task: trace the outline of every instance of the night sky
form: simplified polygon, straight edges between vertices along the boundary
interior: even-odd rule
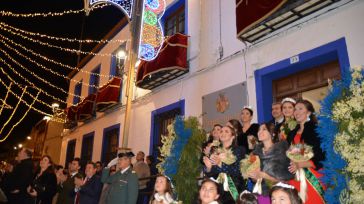
[[[125,16],[120,10],[112,6],[106,6],[106,7],[92,11],[88,17],[85,13],[73,14],[68,14],[56,17],[38,17],[28,18],[4,16],[0,14],[0,22],[21,29],[32,32],[44,34],[51,36],[68,38],[100,40]],[[59,98],[66,100],[67,95],[59,90],[51,87],[17,65],[13,60],[15,60],[26,68],[45,80],[56,86],[68,91],[69,81],[61,77],[55,75],[43,69],[39,66],[16,53],[0,41],[0,67],[13,79],[24,86],[29,84],[23,79],[12,71],[8,64],[21,74],[25,78],[33,83],[38,87],[50,94]],[[0,4],[0,11],[10,11],[13,13],[37,13],[60,12],[68,10],[78,10],[84,8],[83,0],[2,0]],[[76,66],[78,58],[76,53],[67,52],[54,48],[50,48],[46,46],[26,40],[5,30],[0,27],[0,34],[16,43],[20,44],[33,51],[50,59],[72,66]],[[0,153],[7,151],[13,151],[13,146],[23,141],[30,132],[33,126],[43,118],[43,115],[31,109],[25,118],[13,131],[9,137],[5,142],[0,143]],[[14,45],[0,37],[7,45],[18,50],[21,53],[31,59],[56,72],[67,76],[71,70],[48,62],[39,57],[35,56],[21,48]],[[14,115],[5,127],[1,135],[1,139],[6,136],[14,124],[18,122],[28,108],[24,103],[20,103]],[[49,44],[74,49],[79,49],[80,44],[77,42],[65,42],[47,39],[34,36],[28,36]],[[12,114],[13,110],[7,109],[3,109],[0,118],[0,129],[4,126]],[[11,106],[15,108],[19,100],[10,93],[6,101]],[[36,102],[33,106],[43,112],[52,113],[51,109],[44,105]],[[39,99],[49,104],[56,101],[54,99],[41,93]],[[8,90],[0,82],[0,99],[4,99]],[[82,44],[82,51],[90,51],[97,43]],[[9,86],[10,82],[7,76],[0,71],[0,79]],[[20,97],[23,91],[15,85],[10,89]],[[34,101],[29,95],[25,94],[23,98],[29,105]],[[36,89],[28,87],[27,92],[35,96],[37,93]],[[65,108],[66,104],[61,104],[61,108]],[[83,26],[83,35],[80,34]]]

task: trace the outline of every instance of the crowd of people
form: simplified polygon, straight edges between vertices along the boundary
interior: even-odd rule
[[[323,196],[324,188],[319,179],[322,175],[318,172],[322,167],[321,161],[325,160],[325,155],[320,147],[321,142],[316,131],[317,121],[312,104],[306,100],[300,100],[296,101],[291,98],[285,98],[281,102],[272,104],[272,120],[261,124],[252,123],[253,115],[253,109],[248,106],[242,108],[240,121],[235,119],[229,120],[225,125],[215,124],[202,148],[201,157],[203,177],[202,182],[196,181],[196,186],[199,182],[199,190],[196,196],[196,203],[202,204],[285,203],[299,204],[304,203],[312,203],[317,204],[324,203]],[[168,176],[158,174],[153,156],[148,156],[144,162],[145,154],[141,151],[135,156],[136,162],[132,164],[132,159],[135,155],[128,149],[122,152],[104,167],[101,162],[89,162],[81,168],[80,158],[74,158],[66,168],[53,164],[52,158],[46,155],[41,158],[35,169],[32,159],[32,152],[25,148],[21,148],[18,153],[16,160],[8,162],[2,170],[0,187],[9,204],[35,203],[40,204],[144,204],[164,204],[177,203],[181,198],[176,198],[172,181]],[[304,144],[311,145],[314,155],[310,160],[299,162],[290,160],[286,154],[291,144]],[[250,172],[247,177],[243,177],[241,171],[241,161],[253,155],[260,159],[260,168]],[[295,175],[298,169],[304,169],[306,176],[307,195],[302,202],[300,193],[302,182],[295,181]],[[226,174],[231,180],[228,190],[218,178],[221,173]],[[256,192],[255,187],[257,182],[261,183],[261,191]]]

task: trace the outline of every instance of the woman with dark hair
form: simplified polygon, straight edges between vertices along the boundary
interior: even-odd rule
[[[53,163],[50,156],[46,155],[41,158],[39,168],[36,172],[36,175],[32,183],[27,189],[28,194],[30,195],[36,204],[51,204],[52,202],[53,197],[56,193],[57,184],[57,180],[53,167]]]
[[[289,164],[290,166],[290,161],[286,155],[286,151],[289,149],[287,141],[278,141],[278,136],[275,130],[275,125],[271,123],[264,123],[260,125],[258,133],[258,138],[261,143],[257,145],[255,150],[251,153],[258,156],[260,160],[260,169],[250,174],[249,177],[255,180],[260,180],[262,185],[262,195],[268,198],[269,194],[269,189],[276,183],[280,181],[288,181],[295,176],[288,171]]]
[[[242,110],[241,111],[241,118],[242,124],[241,128],[236,132],[238,132],[237,136],[238,146],[242,146],[246,149],[247,153],[250,153],[254,148],[257,142],[257,135],[259,127],[259,124],[251,122],[253,118],[253,111],[251,107],[249,106],[244,106]],[[235,126],[238,127],[238,126],[239,125]]]
[[[270,192],[271,202],[273,204],[302,204],[302,201],[299,196],[297,191],[293,186],[282,183],[278,183],[277,185],[272,188]]]
[[[294,109],[296,102],[294,99],[287,97],[288,98],[284,98],[281,103],[283,105],[281,106],[283,117],[284,115],[284,120],[279,129],[279,139],[282,140],[286,140],[290,132],[296,127],[297,123],[295,120],[294,115]]]
[[[303,162],[293,162],[292,160],[288,170],[292,173],[295,173],[298,169],[303,168],[306,176],[307,192],[307,199],[304,203],[314,203],[316,204],[325,203],[323,197],[324,189],[319,179],[322,175],[318,171],[324,166],[320,163],[325,159],[325,154],[321,148],[321,141],[316,131],[317,125],[317,119],[314,114],[315,111],[313,107],[312,103],[307,100],[300,100],[296,102],[294,114],[296,120],[298,124],[296,128],[290,133],[287,139],[287,143],[295,143],[293,144],[303,143],[311,146],[314,154],[313,158],[311,160]],[[300,189],[300,183],[291,179],[290,184],[296,187],[296,189]]]
[[[208,157],[209,156],[203,156],[203,161],[205,166],[204,171],[207,176],[210,177],[212,176],[216,178],[220,173],[225,173],[230,176],[238,192],[242,192],[245,183],[242,176],[240,172],[240,160],[244,158],[245,152],[245,148],[241,147],[236,144],[236,134],[234,129],[228,126],[224,126],[222,130],[220,137],[221,144],[217,151],[212,154]],[[222,203],[230,203],[234,201],[231,196]]]

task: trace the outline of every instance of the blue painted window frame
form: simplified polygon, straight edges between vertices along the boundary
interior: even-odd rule
[[[68,168],[68,163],[73,160],[75,156],[76,144],[76,139],[75,139],[68,141],[67,146],[67,148],[65,162],[65,168]],[[71,146],[71,145],[75,146],[73,148],[74,151],[72,153],[69,151]],[[73,154],[72,158],[71,155],[72,154]]]
[[[107,149],[106,144],[108,143],[109,139],[106,134],[109,131],[114,129],[118,129],[117,139],[117,143],[119,146],[120,130],[120,123],[113,125],[103,129],[103,138],[102,143],[101,160],[104,164],[105,163],[105,159],[106,149]]]
[[[188,32],[188,0],[175,0],[167,6],[165,11],[161,19],[161,24],[163,28],[163,33],[165,30],[164,26],[165,26],[166,19],[176,12],[177,10],[183,6],[186,8],[184,9],[185,15],[185,21],[184,30],[185,30],[183,34],[187,34]]]
[[[73,100],[73,104],[75,105],[79,103],[80,102],[80,98],[76,96],[81,96],[82,88],[82,80],[81,80],[75,84],[74,93]]]
[[[155,117],[160,114],[170,111],[177,108],[180,108],[181,112],[181,115],[184,116],[185,114],[185,100],[183,99],[179,101],[169,105],[162,107],[151,112],[151,124],[150,139],[150,143],[149,154],[152,155],[157,151],[154,151],[154,144],[156,144],[157,143],[159,138],[157,137],[158,133],[155,129]],[[156,156],[155,154],[154,156]]]
[[[80,157],[82,161],[81,163],[84,165],[87,163],[85,162],[92,161],[93,153],[94,139],[95,131],[92,132],[88,133],[83,136],[82,141],[81,153],[81,157]],[[91,158],[85,159],[84,159],[86,155],[85,156],[86,152],[85,152],[87,149],[85,141],[87,139],[89,139],[92,138],[91,149],[92,149],[91,154]]]
[[[92,74],[91,76],[90,74],[90,80],[89,85],[92,85],[99,86],[100,82],[100,77],[101,76],[97,75]],[[89,86],[88,95],[90,95],[97,92],[97,88],[95,87]],[[101,64],[100,64],[96,66],[97,67],[92,70],[92,73],[100,74],[101,68]]]
[[[341,38],[339,39],[308,51],[298,54],[299,62],[291,64],[289,58],[283,60],[263,68],[255,71],[256,95],[258,118],[258,122],[261,123],[267,121],[271,119],[271,105],[273,101],[272,85],[272,81],[289,75],[327,63],[331,61],[337,60],[339,62],[341,73],[345,71],[350,69],[350,65],[346,43],[345,38]]]

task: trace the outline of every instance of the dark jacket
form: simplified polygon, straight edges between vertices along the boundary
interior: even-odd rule
[[[301,142],[303,142],[308,145],[312,146],[314,154],[314,156],[311,160],[314,164],[317,170],[323,167],[324,166],[320,163],[325,159],[325,154],[321,148],[321,141],[316,131],[317,125],[318,124],[312,121],[309,121],[304,124],[304,129],[301,136]],[[298,124],[295,129],[290,132],[287,138],[287,141],[290,145],[294,140],[294,138],[298,131],[300,126]]]
[[[75,186],[74,181],[74,177],[69,176],[67,180],[58,186],[58,190],[59,194],[57,200],[57,204],[74,204],[74,190]]]
[[[11,195],[9,199],[9,203],[18,203],[16,204],[28,203],[30,199],[30,197],[27,192],[27,188],[31,183],[33,179],[33,163],[31,158],[27,159],[25,159],[15,166],[10,179],[11,179],[10,183],[12,184],[11,189],[7,189],[9,190],[9,192],[16,190],[19,190],[19,193],[14,194],[10,193]]]
[[[103,185],[102,185],[100,177],[98,175],[94,175],[83,185],[79,191],[80,195],[80,198],[79,203],[82,204],[98,204],[102,188]]]
[[[244,147],[246,151],[247,155],[248,154],[254,149],[249,149],[248,136],[252,135],[253,136],[257,139],[255,140],[258,141],[258,137],[257,135],[259,128],[259,124],[253,123],[246,132],[243,132],[238,135],[237,139],[238,145]]]
[[[35,199],[37,204],[52,204],[52,200],[57,190],[57,179],[55,173],[51,171],[45,171],[39,177],[35,177],[31,186],[36,192],[37,190],[37,196]]]

